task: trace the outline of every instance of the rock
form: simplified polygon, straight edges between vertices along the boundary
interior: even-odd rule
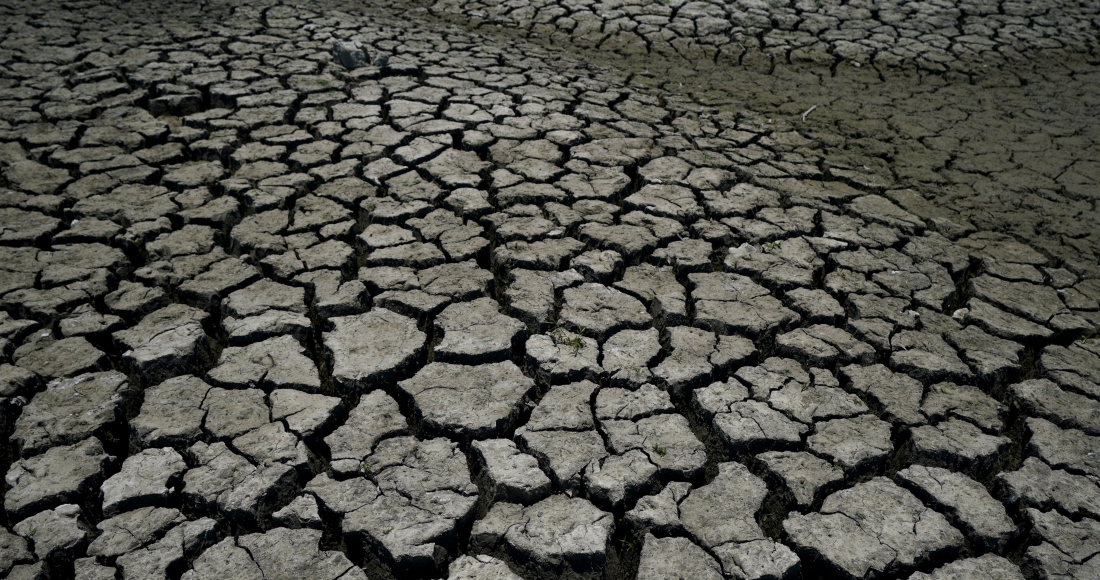
[[[637,579],[642,580],[656,580],[663,579],[686,580],[696,579],[705,580],[721,580],[723,577],[720,565],[709,554],[686,538],[657,538],[650,534],[646,534],[641,552],[641,560],[639,565]]]
[[[894,373],[881,364],[864,367],[852,365],[839,369],[841,377],[847,384],[847,389],[863,396],[873,404],[876,410],[886,419],[892,422],[907,425],[920,425],[926,421],[920,410],[924,389],[920,382],[908,376]]]
[[[498,504],[491,509],[485,521],[493,520],[496,512],[508,513],[503,519],[508,523],[500,529],[475,529],[474,534],[480,536],[480,541],[489,545],[491,552],[504,554],[527,575],[534,577],[552,577],[586,579],[602,578],[607,561],[608,544],[614,530],[614,520],[611,514],[601,511],[584,499],[554,495],[531,506],[515,509],[513,504]]]
[[[994,480],[994,487],[1000,498],[1008,503],[1045,510],[1056,509],[1071,517],[1087,516],[1097,518],[1100,512],[1100,486],[1085,476],[1076,475],[1062,470],[1054,470],[1038,459],[1029,456],[1017,471],[999,473]]]
[[[180,304],[173,304],[151,313],[132,328],[116,332],[113,336],[124,351],[123,357],[134,373],[139,374],[147,384],[154,384],[173,376],[182,375],[209,364],[212,342],[203,329],[202,323],[208,316],[205,312]]]
[[[304,528],[323,529],[324,523],[319,514],[319,508],[316,498],[311,495],[301,495],[296,498],[285,507],[272,514],[272,522],[277,526],[295,529]]]
[[[207,412],[203,427],[206,432],[218,439],[231,439],[268,424],[270,413],[265,401],[264,393],[258,389],[231,389],[213,388],[208,391],[201,408]]]
[[[785,301],[788,307],[795,311],[807,322],[813,324],[834,324],[842,320],[845,315],[845,311],[838,301],[823,290],[815,289],[796,288],[785,293]]]
[[[635,448],[621,455],[613,455],[591,463],[587,467],[584,475],[585,485],[590,501],[602,509],[610,511],[620,511],[632,505],[638,497],[649,494],[658,482],[657,478],[658,468],[648,458],[646,454]]]
[[[286,430],[282,422],[271,422],[237,437],[232,440],[232,447],[247,457],[254,463],[263,466],[276,465],[280,464],[290,466],[300,473],[309,473],[310,453],[305,444],[298,440],[296,436]]]
[[[769,540],[758,540],[744,543],[726,543],[714,549],[715,553],[724,568],[731,571],[733,577],[754,578],[778,578],[782,580],[793,580],[800,577],[801,563],[793,551],[785,545]]]
[[[738,463],[720,463],[718,467],[718,475],[707,485],[694,489],[680,504],[681,519],[686,530],[704,546],[712,549],[728,543],[742,543],[765,539],[764,533],[757,523],[756,517],[762,507],[767,491],[765,483],[749,472],[747,468]]]
[[[126,408],[133,394],[125,376],[114,371],[85,374],[67,379],[59,379],[49,383],[45,391],[39,393],[24,407],[21,415],[16,421],[12,438],[23,457],[41,453],[54,446],[70,445],[94,435],[105,441],[118,444],[119,429],[125,418]]]
[[[844,481],[844,473],[842,469],[809,453],[797,451],[778,452],[774,451],[757,454],[755,458],[764,469],[768,477],[785,487],[792,495],[796,506],[800,510],[808,510],[815,506],[828,494],[840,488]]]
[[[910,580],[1023,580],[1024,576],[1017,567],[1005,558],[992,554],[987,554],[979,557],[963,559],[944,565],[930,573],[918,572],[910,576]]]
[[[499,313],[497,303],[490,298],[482,298],[469,302],[456,303],[444,309],[435,319],[436,334],[444,337],[434,348],[434,361],[441,362],[472,364],[499,362],[509,359],[526,338],[526,326],[518,320]]]
[[[332,371],[335,386],[342,393],[353,393],[365,391],[397,380],[410,373],[412,367],[424,354],[426,335],[417,329],[415,321],[385,309],[377,308],[365,314],[330,319],[335,330],[324,334],[324,344],[327,354],[333,362]]]
[[[128,553],[154,542],[164,536],[167,531],[186,520],[179,510],[173,508],[155,507],[145,507],[118,515],[104,520],[96,525],[101,534],[93,540],[87,549],[88,555],[111,558]]]
[[[184,476],[183,501],[188,508],[200,513],[220,513],[230,520],[242,525],[255,526],[268,520],[272,512],[288,502],[298,487],[294,470],[286,465],[255,466],[220,442],[210,445],[200,442],[191,446],[188,451],[197,466],[187,471]]]
[[[1015,404],[1028,415],[1042,417],[1063,428],[1071,429],[1080,429],[1092,435],[1100,435],[1100,402],[1073,392],[1067,392],[1048,379],[1035,379],[1022,382],[1009,387],[1009,394]]]
[[[963,547],[963,535],[950,525],[944,517],[923,505],[909,492],[883,478],[875,478],[851,488],[837,492],[826,498],[819,513],[793,515],[783,522],[783,528],[803,560],[816,562],[823,570],[849,578],[875,577],[886,574],[907,573],[917,567],[951,558]]]
[[[520,576],[513,573],[504,562],[490,556],[482,555],[475,556],[461,556],[450,564],[448,580],[523,580]]]
[[[601,389],[597,395],[596,400],[596,416],[601,420],[613,420],[617,419],[633,421],[662,413],[672,413],[676,412],[668,393],[657,388],[650,384],[646,384],[634,391],[617,388]]]
[[[798,322],[799,316],[786,308],[763,287],[744,276],[726,273],[695,273],[688,276],[696,313],[696,325],[713,331],[719,334],[737,334],[755,338],[786,330]]]
[[[203,518],[196,520],[183,522],[170,530],[158,541],[118,557],[116,563],[124,578],[140,578],[145,577],[156,578],[167,577],[169,571],[177,569],[199,555],[204,549],[218,541],[219,535],[217,522],[209,518]]]
[[[806,425],[789,419],[780,412],[759,401],[742,401],[733,403],[714,416],[713,423],[719,437],[731,455],[740,456],[771,450],[791,449],[800,445],[802,441],[802,437],[809,429]]]
[[[384,438],[408,434],[408,423],[401,413],[396,401],[380,389],[362,397],[355,409],[351,411],[346,421],[324,440],[331,454],[331,464],[334,472],[348,474],[359,472],[361,462],[373,452],[376,444]]]
[[[1039,324],[1045,324],[1066,308],[1053,288],[1024,282],[1012,282],[986,275],[982,275],[969,281],[972,296],[1001,307],[1012,313],[1026,318]]]
[[[343,410],[343,403],[339,398],[287,389],[271,391],[268,397],[271,405],[271,421],[285,421],[289,430],[302,439],[311,440],[324,436],[333,428]]]
[[[14,462],[6,473],[5,481],[10,488],[4,498],[4,507],[10,519],[17,520],[39,511],[68,503],[75,503],[94,495],[96,489],[105,478],[105,472],[114,462],[114,457],[106,454],[99,440],[93,437],[68,446],[54,447],[39,455]]]
[[[179,448],[185,448],[201,436],[203,423],[207,413],[202,405],[211,387],[201,380],[193,376],[182,376],[169,379],[145,391],[141,412],[131,422],[131,432],[137,443],[143,447],[173,446]]]
[[[383,440],[364,464],[364,471],[377,481],[378,489],[376,496],[363,495],[353,510],[344,513],[341,525],[345,542],[354,546],[371,547],[387,562],[404,573],[432,574],[444,567],[448,552],[456,549],[458,534],[472,522],[477,504],[477,488],[470,481],[466,458],[454,443],[443,439],[415,440],[409,436]],[[322,494],[318,494],[320,501],[339,513],[345,511],[339,506],[335,506]]]
[[[1029,454],[1036,456],[1054,468],[1095,477],[1100,477],[1100,458],[1094,450],[1100,448],[1100,437],[1090,436],[1077,429],[1063,430],[1047,420],[1036,418],[1029,418],[1024,421],[1029,436],[1027,450]]]
[[[0,529],[0,573],[7,574],[15,564],[31,563],[34,557],[27,540],[4,529]]]
[[[206,378],[212,384],[219,387],[236,388],[258,388],[268,391],[279,389],[294,389],[311,393],[320,392],[321,384],[316,367],[303,346],[293,336],[279,336],[241,347],[230,346],[223,350],[218,361],[218,365],[207,373]]]
[[[661,352],[659,333],[655,328],[644,330],[623,330],[608,338],[602,346],[603,359],[602,366],[609,373],[611,385],[618,387],[635,387],[650,381],[652,376],[649,367]]]
[[[976,298],[971,298],[967,304],[967,311],[964,316],[966,322],[975,324],[994,336],[1013,341],[1028,342],[1049,339],[1054,333],[1045,327],[1020,317],[1003,311],[988,303]]]
[[[366,578],[341,551],[321,551],[320,546],[322,530],[277,528],[266,532],[243,535],[237,539],[237,545],[244,549],[261,573],[261,578],[273,580],[294,580],[307,577],[323,580]],[[210,577],[215,578],[227,576],[215,575]]]
[[[1006,406],[974,387],[949,383],[940,383],[930,386],[920,409],[931,421],[941,421],[951,416],[968,421],[989,432],[998,433],[1004,428],[1006,415],[1008,411]]]
[[[566,331],[559,331],[548,335],[536,335],[529,338],[526,344],[526,363],[528,371],[535,376],[538,381],[544,384],[559,384],[583,380],[598,380],[603,371],[597,362],[599,351],[596,340]]]
[[[1070,569],[1094,559],[1097,552],[1096,544],[1100,539],[1100,524],[1090,518],[1082,518],[1078,523],[1054,511],[1042,512],[1035,509],[1026,509],[1026,517],[1031,526],[1032,540],[1045,542],[1039,546],[1034,546],[1025,553],[1024,564],[1033,571],[1048,575],[1057,574],[1065,564],[1071,564]]]
[[[641,329],[650,324],[650,317],[643,304],[636,299],[618,290],[599,284],[588,283],[572,288],[565,289],[560,319],[563,326],[571,331],[594,338],[601,343],[613,334],[623,329]]]
[[[594,430],[586,431],[527,431],[517,432],[516,438],[522,449],[536,458],[544,472],[550,475],[555,487],[575,494],[581,489],[584,469],[592,462],[604,458],[609,454],[600,435]]]
[[[940,336],[930,333],[911,331],[901,331],[891,337],[891,347],[893,351],[890,360],[890,366],[896,370],[908,374],[926,384],[945,381],[968,382],[972,376],[970,369],[964,364],[952,347],[947,344]]]
[[[74,564],[74,576],[76,580],[113,580],[116,576],[117,568],[99,565],[94,558],[82,558],[76,560]]]
[[[530,504],[549,496],[551,489],[551,481],[539,468],[537,460],[532,456],[522,453],[511,440],[504,439],[492,439],[472,442],[471,451],[474,461],[481,473],[482,485],[493,500],[523,504]]]
[[[533,411],[525,427],[528,430],[538,431],[559,429],[577,431],[595,428],[591,404],[592,397],[598,386],[590,381],[583,381],[566,385],[556,385],[550,388]]]
[[[824,421],[816,425],[815,433],[807,438],[807,449],[812,452],[829,460],[843,468],[847,474],[858,475],[869,472],[874,472],[882,467],[894,452],[891,436],[890,424],[869,415],[861,415],[857,417]]]
[[[19,522],[12,530],[34,542],[34,554],[40,561],[72,561],[84,548],[88,540],[88,531],[79,506],[72,504],[63,504],[51,510],[43,511]]]
[[[187,468],[182,456],[170,448],[155,448],[145,450],[129,457],[124,461],[120,472],[107,479],[101,487],[103,494],[103,515],[110,517],[133,509],[167,503],[174,494],[174,490],[182,474]]]
[[[498,436],[514,428],[521,412],[534,395],[535,383],[524,375],[513,362],[505,362],[468,366],[434,362],[426,366],[411,378],[398,383],[399,392],[411,399],[417,411],[417,419],[427,435],[445,435],[461,439],[480,439]]]
[[[952,523],[964,532],[980,550],[1000,551],[1017,533],[1017,529],[1000,502],[996,501],[981,484],[961,474],[936,467],[912,466],[897,473],[894,479],[900,485],[908,489],[924,502],[947,516]]]
[[[913,428],[911,432],[910,458],[913,463],[949,468],[974,474],[984,474],[1007,454],[1012,442],[1006,437],[985,434],[977,427],[967,422],[955,419],[949,419],[935,425],[926,425]]]
[[[15,364],[37,374],[46,379],[65,378],[107,369],[109,365],[106,355],[82,337],[72,337],[54,341],[44,341],[25,354],[16,351]]]
[[[666,327],[685,324],[687,320],[687,297],[684,288],[677,280],[675,271],[669,267],[659,267],[648,264],[627,267],[621,281],[615,283],[614,287],[635,297],[644,303],[655,321]]]
[[[691,484],[687,482],[671,482],[659,493],[640,498],[634,508],[626,513],[626,521],[641,530],[650,530],[663,534],[670,534],[674,532],[683,532],[683,526],[680,520],[679,504],[689,493],[691,489]]]
[[[117,290],[104,296],[104,303],[111,312],[130,319],[144,316],[153,311],[168,305],[170,301],[166,293],[159,287],[150,288],[139,283],[121,281]]]
[[[639,449],[647,455],[650,461],[658,467],[660,474],[663,478],[692,479],[701,473],[706,464],[706,453],[703,443],[698,440],[692,432],[686,419],[683,415],[669,413],[651,416],[634,421],[616,420],[601,421],[601,425],[607,437],[609,447],[615,454],[624,454],[631,449]]]

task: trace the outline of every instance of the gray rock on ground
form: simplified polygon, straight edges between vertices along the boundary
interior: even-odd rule
[[[410,373],[414,364],[423,356],[427,336],[417,328],[414,320],[384,309],[376,309],[364,314],[330,319],[334,329],[324,334],[324,346],[332,362],[333,381],[339,392],[347,394],[366,391],[394,381]],[[375,340],[383,336],[385,340]]]
[[[909,492],[883,478],[875,478],[851,488],[837,492],[826,498],[819,513],[791,515],[783,523],[783,528],[802,559],[819,563],[823,572],[850,578],[874,577],[886,574],[904,574],[919,566],[949,560],[963,547],[964,536],[942,516],[924,505]]]
[[[174,490],[187,466],[182,456],[171,448],[152,448],[130,456],[123,462],[120,472],[107,479],[101,486],[103,495],[102,508],[104,515],[108,517],[138,508],[166,504],[170,502],[174,494]]]
[[[94,496],[94,490],[105,480],[107,471],[115,462],[115,458],[105,453],[99,440],[92,437],[71,445],[54,447],[39,455],[12,463],[4,479],[9,488],[4,498],[4,506],[9,518],[17,520],[41,510],[69,503],[78,503]]]
[[[608,513],[600,510],[584,499],[554,495],[531,506],[523,507],[514,504],[500,503],[493,507],[485,518],[476,523],[471,535],[471,544],[484,551],[502,556],[510,561],[526,575],[576,579],[601,578],[607,565],[609,542],[615,526],[613,517]]]
[[[541,470],[535,458],[520,451],[513,441],[505,439],[491,439],[471,442],[471,453],[481,472],[481,477],[489,495],[494,501],[508,502],[522,504],[531,504],[548,496],[551,491],[551,481]]]

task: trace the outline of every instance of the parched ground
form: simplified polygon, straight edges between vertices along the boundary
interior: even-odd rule
[[[5,438],[0,577],[46,579],[761,579],[1087,579],[1100,577],[1100,340],[1100,33],[1100,7],[1085,1],[1000,2],[575,0],[336,2],[103,2],[0,2],[0,428]]]

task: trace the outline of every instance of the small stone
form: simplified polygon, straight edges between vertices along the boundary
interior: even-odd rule
[[[448,580],[523,580],[520,576],[514,574],[504,562],[490,556],[482,555],[475,556],[461,556],[450,564]]]
[[[817,424],[815,433],[807,438],[807,446],[808,450],[837,464],[849,474],[858,475],[869,472],[874,472],[884,465],[894,451],[891,435],[890,424],[869,415],[861,415],[857,417],[825,421]]]
[[[103,494],[103,514],[108,517],[138,508],[167,503],[174,494],[174,490],[187,466],[182,456],[171,448],[155,448],[145,450],[129,457],[124,461],[120,472],[107,479],[101,487]]]
[[[911,432],[910,456],[913,463],[942,467],[974,474],[984,474],[998,461],[1006,455],[1012,442],[1006,437],[985,434],[977,427],[967,422],[955,419],[949,419],[935,425],[926,425],[913,428]]]
[[[434,346],[434,361],[467,364],[498,362],[509,359],[513,353],[526,338],[526,327],[522,322],[500,313],[496,302],[490,298],[482,298],[469,302],[463,302],[450,305],[435,318],[436,335],[442,335],[444,339]]]
[[[482,441],[474,441],[470,447],[490,496],[496,501],[525,504],[530,504],[549,496],[551,489],[551,481],[539,468],[537,460],[532,456],[522,453],[511,440],[504,439],[493,439]]]
[[[1045,510],[1056,509],[1069,516],[1077,518],[1084,516],[1096,518],[1100,517],[1100,486],[1087,477],[1073,474],[1063,470],[1052,469],[1039,459],[1028,457],[1017,471],[999,473],[994,480],[994,487],[1000,498],[1008,503]]]
[[[607,561],[610,538],[614,530],[613,515],[600,510],[584,499],[553,495],[539,503],[517,510],[514,518],[502,532],[486,534],[481,541],[491,545],[492,551],[511,554],[524,573],[532,577],[567,577],[581,579],[602,579]],[[493,511],[510,509],[513,504],[497,504],[486,518],[493,518]]]
[[[650,534],[646,534],[641,552],[637,578],[641,580],[661,580],[665,579],[678,580],[720,580],[724,577],[718,562],[701,548],[686,538],[657,538]]]
[[[399,392],[413,401],[421,427],[428,435],[449,436],[464,439],[478,439],[499,436],[515,427],[521,411],[534,395],[535,382],[524,375],[514,363],[507,361],[473,366],[434,362],[424,367],[411,378],[398,383]]]
[[[771,477],[778,481],[793,495],[797,509],[808,510],[812,508],[828,494],[838,489],[844,483],[844,474],[843,470],[809,453],[796,451],[779,452],[773,451],[756,455],[756,459]]]
[[[330,319],[335,329],[324,334],[324,343],[327,354],[333,362],[332,373],[336,388],[343,393],[362,392],[397,380],[410,372],[414,364],[423,356],[427,336],[417,328],[415,321],[385,309],[377,308],[368,313]]]
[[[17,520],[36,512],[63,504],[78,502],[93,495],[106,476],[105,472],[114,462],[115,458],[105,453],[99,440],[93,437],[68,446],[52,447],[41,455],[13,462],[4,479],[10,488],[4,497],[4,505],[10,519]]]
[[[984,550],[1000,551],[1016,534],[1017,530],[1002,504],[993,498],[981,484],[961,474],[937,467],[927,467],[916,465],[900,471],[895,476],[895,481],[912,492],[923,501],[947,516],[950,520],[970,537],[971,541]]]
[[[597,506],[610,511],[619,511],[632,505],[638,498],[651,492],[658,482],[657,477],[658,469],[643,452],[633,449],[621,455],[613,455],[589,464],[585,471],[585,486],[590,500]]]
[[[1018,567],[1005,558],[992,554],[987,554],[979,557],[963,559],[943,566],[930,573],[917,572],[910,576],[910,580],[1024,580],[1025,576],[1020,571]]]
[[[272,520],[275,525],[293,529],[305,528],[322,529],[324,524],[319,514],[319,510],[316,498],[311,495],[301,495],[296,498],[285,507],[272,514]]]
[[[53,560],[70,561],[84,548],[88,540],[88,531],[79,506],[72,504],[63,504],[51,510],[43,511],[19,522],[12,529],[17,533],[33,541],[35,555],[40,561]]]
[[[819,513],[793,515],[783,522],[783,528],[803,560],[820,562],[823,568],[850,578],[862,578],[888,574],[904,574],[919,566],[952,558],[963,547],[963,535],[950,525],[943,516],[926,507],[908,491],[881,477],[832,494],[826,499]]]

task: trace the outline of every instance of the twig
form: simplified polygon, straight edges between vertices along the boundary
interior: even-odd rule
[[[803,113],[802,112],[801,118],[802,122],[805,122],[808,115],[812,112],[817,108],[817,105],[813,105]]]

